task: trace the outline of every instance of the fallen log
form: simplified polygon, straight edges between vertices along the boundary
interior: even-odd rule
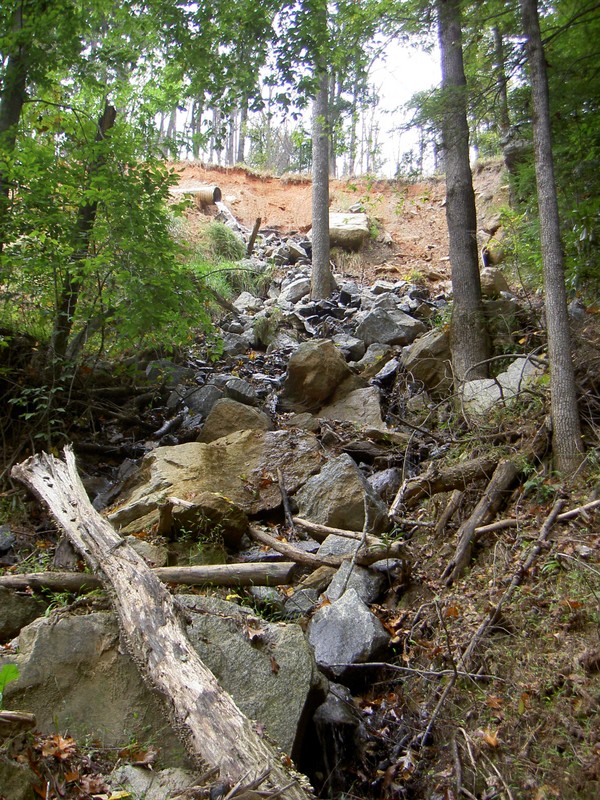
[[[295,562],[279,562],[266,564],[251,563],[224,565],[213,565],[154,568],[150,571],[163,582],[177,585],[262,586],[275,586],[290,583],[292,574],[296,568]],[[91,573],[71,572],[43,572],[38,573],[6,575],[0,576],[0,586],[15,589],[31,588],[41,590],[78,592],[102,588],[103,582],[99,577]]]
[[[458,542],[453,559],[449,562],[442,575],[448,586],[458,579],[469,562],[473,547],[477,539],[476,529],[490,522],[506,499],[509,491],[523,468],[510,460],[504,459],[498,465],[482,497],[470,516],[461,526],[458,532]]]
[[[342,556],[321,556],[303,551],[291,544],[277,539],[254,525],[250,525],[249,530],[250,536],[257,541],[270,547],[290,559],[298,563],[317,568],[321,566],[338,567],[344,562],[353,558],[353,553]],[[378,540],[369,547],[361,547],[356,558],[355,563],[361,566],[368,566],[378,561],[388,558],[407,558],[406,546],[401,542],[386,542]],[[358,534],[359,539],[363,538],[363,534]]]
[[[278,752],[243,714],[201,660],[187,638],[177,602],[141,558],[92,507],[77,472],[72,448],[65,448],[65,462],[45,453],[34,456],[13,468],[12,475],[27,485],[45,503],[71,542],[82,555],[93,571],[99,574],[114,604],[126,646],[137,665],[145,682],[160,693],[165,701],[176,730],[192,756],[210,766],[219,768],[221,780],[234,783],[269,771],[269,782],[284,800],[307,800],[311,792],[301,782],[303,778],[285,765]]]
[[[437,464],[432,464],[424,474],[408,481],[403,484],[397,494],[389,510],[389,516],[394,518],[401,506],[408,508],[413,506],[424,497],[429,497],[439,493],[458,489],[463,491],[471,487],[474,482],[483,478],[489,479],[498,463],[498,458],[483,457],[460,463],[441,472]]]

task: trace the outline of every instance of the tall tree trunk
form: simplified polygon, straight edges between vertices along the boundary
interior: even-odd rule
[[[453,304],[451,326],[451,350],[455,382],[459,386],[463,381],[486,377],[488,373],[486,360],[491,355],[482,305],[476,234],[476,216],[475,201],[469,157],[469,133],[467,119],[466,81],[463,62],[460,0],[437,0],[439,38],[441,54],[444,99],[442,124],[447,186],[446,214],[449,238],[449,251],[452,274]]]
[[[556,470],[567,473],[580,467],[584,451],[581,433],[571,349],[563,259],[552,147],[548,82],[536,0],[520,0],[529,66],[531,74],[534,146],[545,298],[550,374],[551,412],[553,427],[553,451]]]
[[[357,143],[357,126],[359,117],[358,110],[358,82],[355,81],[353,89],[351,113],[350,134],[348,151],[347,174],[351,176],[355,175],[355,170]]]
[[[51,358],[58,362],[57,368],[60,372],[60,363],[65,357],[73,323],[80,292],[83,284],[83,277],[79,267],[88,255],[90,241],[96,218],[98,203],[94,201],[83,205],[78,209],[75,234],[76,249],[70,263],[67,267],[58,303],[51,341]],[[98,143],[105,138],[107,132],[113,127],[116,117],[116,109],[106,102],[103,113],[99,120],[95,139]],[[88,178],[92,177],[103,161],[99,160],[90,166]]]
[[[22,44],[8,55],[2,81],[2,88],[0,92],[0,153],[4,156],[0,161],[0,257],[5,243],[10,188],[9,181],[5,170],[2,166],[6,157],[13,153],[16,144],[17,130],[26,96],[27,73],[28,69],[26,48]],[[19,7],[15,13],[13,30],[18,32],[22,27],[22,12]],[[0,277],[3,271],[0,265]]]
[[[318,76],[319,86],[313,105],[312,144],[312,265],[311,294],[312,299],[328,298],[332,293],[334,284],[330,266],[329,209],[329,141],[328,118],[328,73],[324,71]]]
[[[239,132],[237,154],[236,159],[236,163],[243,164],[245,160],[245,150],[247,130],[248,106],[248,95],[244,94],[241,101],[240,112]]]
[[[502,34],[498,26],[493,26],[494,48],[494,68],[496,76],[496,82],[498,94],[498,118],[497,124],[499,135],[504,136],[508,133],[510,126],[507,86],[507,80],[505,66],[504,44]]]

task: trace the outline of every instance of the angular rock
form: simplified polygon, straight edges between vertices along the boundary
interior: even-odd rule
[[[298,411],[305,410],[314,411],[324,405],[331,397],[340,383],[352,374],[342,354],[330,340],[315,340],[301,344],[290,359],[281,398],[285,406]]]
[[[343,333],[334,335],[332,339],[333,343],[340,349],[347,360],[354,361],[358,361],[364,356],[366,349],[365,344],[362,340],[348,334]]]
[[[391,311],[380,308],[375,308],[366,314],[356,328],[355,335],[364,341],[367,346],[376,343],[392,345],[407,345],[427,330],[424,324],[399,310]]]
[[[388,645],[390,637],[381,623],[362,601],[355,589],[350,589],[337,601],[318,610],[308,625],[308,639],[314,649],[316,661],[319,667],[337,679],[342,679],[348,672],[348,665],[367,662],[374,659]]]
[[[488,298],[497,298],[504,292],[510,292],[508,284],[501,270],[495,267],[484,267],[481,271],[480,275],[482,296]]]
[[[228,549],[237,550],[242,537],[248,531],[248,519],[245,513],[228,498],[215,492],[201,492],[187,499],[190,505],[182,506],[175,505],[170,512],[167,520],[162,513],[159,529],[161,534],[175,536],[184,532],[194,540],[207,538],[211,541],[221,540]]]
[[[216,402],[209,414],[198,438],[198,442],[208,443],[224,437],[236,431],[249,430],[261,430],[265,431],[272,430],[273,425],[268,415],[261,411],[244,404],[228,398],[224,398]]]
[[[225,390],[229,398],[243,404],[250,406],[256,406],[259,401],[254,387],[245,380],[238,378],[231,378],[225,385]]]
[[[543,369],[524,358],[513,361],[505,372],[501,373],[494,379],[488,379],[469,381],[462,386],[462,407],[465,412],[477,415],[486,414],[499,404],[503,405],[514,399],[538,377],[543,373]]]
[[[159,508],[170,495],[184,499],[203,491],[216,492],[225,496],[249,515],[276,508],[281,504],[281,495],[275,475],[278,466],[282,471],[288,492],[292,493],[319,469],[321,461],[319,442],[313,434],[295,429],[287,431],[239,431],[210,443],[188,443],[170,447],[159,447],[147,455],[135,475],[127,481],[118,504],[107,516],[113,524],[129,533],[139,532],[159,521]]]
[[[408,347],[403,350],[401,361],[406,371],[412,375],[415,380],[421,382],[434,397],[444,397],[452,390],[453,380],[449,335],[448,331],[444,329],[434,329],[421,336]]]
[[[291,283],[284,288],[279,296],[279,300],[288,302],[295,304],[310,293],[311,283],[310,278],[305,277],[301,277]]]
[[[367,604],[373,603],[381,593],[385,580],[384,574],[356,565],[352,568],[349,560],[345,560],[334,576],[325,594],[328,599],[332,602],[338,601],[345,591],[354,589],[362,601]]]
[[[354,422],[361,427],[384,429],[386,427],[381,416],[380,395],[379,390],[374,386],[354,390],[342,399],[327,405],[317,413],[320,418]]]
[[[244,291],[234,300],[233,305],[240,311],[244,313],[253,313],[259,311],[263,305],[263,301],[257,297],[248,292]]]
[[[108,779],[114,794],[116,790],[129,792],[128,797],[133,798],[142,798],[146,800],[164,800],[181,794],[185,795],[185,790],[197,783],[197,775],[181,768],[170,768],[159,770],[152,770],[142,767],[138,767],[131,764],[125,764],[114,769]]]
[[[201,414],[205,419],[216,402],[224,397],[223,391],[213,384],[209,384],[192,391],[183,397],[183,401],[194,414]]]
[[[325,464],[319,474],[309,479],[301,489],[296,493],[295,498],[301,516],[324,525],[355,531],[362,531],[365,523],[365,505],[369,514],[369,532],[379,532],[388,525],[387,508],[368,483],[363,474],[349,455],[343,454]]]
[[[366,213],[329,213],[329,223],[330,243],[332,247],[338,246],[346,250],[353,251],[358,251],[370,234],[368,220]]]
[[[5,688],[4,703],[6,708],[16,710],[25,708],[36,715],[38,729],[44,734],[67,730],[76,739],[84,740],[88,735],[101,733],[104,746],[123,746],[133,738],[144,742],[149,736],[161,742],[161,756],[182,763],[184,751],[168,722],[161,703],[145,686],[135,665],[121,650],[119,631],[114,614],[107,612],[96,612],[85,616],[59,616],[55,618],[41,618],[22,630],[19,639],[19,652],[8,659],[0,656],[0,668],[7,659],[17,664],[21,676]]]
[[[0,753],[0,797],[10,800],[36,800],[39,796],[34,789],[34,786],[38,784],[38,777],[26,764],[20,763]]]
[[[232,357],[244,354],[249,348],[249,344],[244,335],[232,333],[225,333],[222,338],[223,354],[226,356]]]

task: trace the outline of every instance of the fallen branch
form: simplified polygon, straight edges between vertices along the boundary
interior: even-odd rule
[[[595,500],[588,503],[557,515],[556,522],[565,522],[575,518],[580,515],[587,517],[587,512],[596,509],[600,504],[600,500]],[[501,530],[517,527],[522,523],[520,520],[509,518],[508,519],[500,520],[490,524],[476,528],[476,533],[480,535]]]
[[[299,782],[302,778],[283,765],[276,749],[260,736],[251,721],[246,718],[203,663],[187,638],[176,601],[140,557],[92,507],[77,473],[73,451],[65,448],[65,463],[47,454],[37,455],[14,467],[11,474],[28,486],[45,502],[71,542],[84,557],[93,571],[99,574],[115,606],[126,646],[139,668],[145,682],[160,693],[168,706],[174,725],[191,755],[211,766],[218,766],[221,778],[234,783],[246,774],[260,775],[265,769],[270,769],[270,781],[276,791],[293,781],[281,796],[286,800],[306,800],[309,794]]]
[[[505,501],[510,490],[521,471],[521,467],[516,465],[512,460],[504,459],[498,464],[484,494],[470,516],[461,526],[458,532],[458,542],[453,559],[449,563],[443,572],[442,577],[448,585],[458,579],[470,560],[473,547],[477,539],[476,529],[491,520]]]
[[[339,567],[343,562],[352,558],[354,554],[347,554],[343,556],[320,556],[303,551],[294,546],[273,537],[254,525],[250,525],[249,530],[250,536],[257,541],[270,547],[290,559],[300,564],[316,567],[322,566]],[[356,563],[361,566],[368,566],[385,558],[406,558],[406,549],[402,542],[394,542],[387,544],[378,540],[377,544],[360,550]]]
[[[296,564],[292,562],[278,562],[267,564],[249,563],[225,565],[211,565],[155,568],[150,571],[164,583],[193,586],[197,585],[250,586],[254,585],[273,586],[290,583],[292,574],[296,568]],[[13,589],[24,589],[29,587],[36,590],[47,589],[53,591],[68,591],[73,593],[101,588],[103,584],[100,578],[91,573],[69,572],[43,572],[41,573],[19,574],[0,576],[0,586]]]
[[[465,490],[471,487],[474,482],[483,478],[489,478],[497,466],[498,459],[483,457],[452,466],[441,473],[437,464],[431,464],[423,475],[405,482],[398,492],[389,510],[389,516],[394,517],[402,505],[408,508],[413,506],[421,499],[439,493],[456,489]]]

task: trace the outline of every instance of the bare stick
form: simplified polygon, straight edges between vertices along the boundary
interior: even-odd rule
[[[464,492],[458,489],[454,489],[450,498],[435,527],[435,535],[441,535],[449,522],[460,506],[464,497]]]
[[[257,216],[248,242],[246,254],[248,258],[251,256],[258,233],[260,228],[261,222],[261,218]]]

